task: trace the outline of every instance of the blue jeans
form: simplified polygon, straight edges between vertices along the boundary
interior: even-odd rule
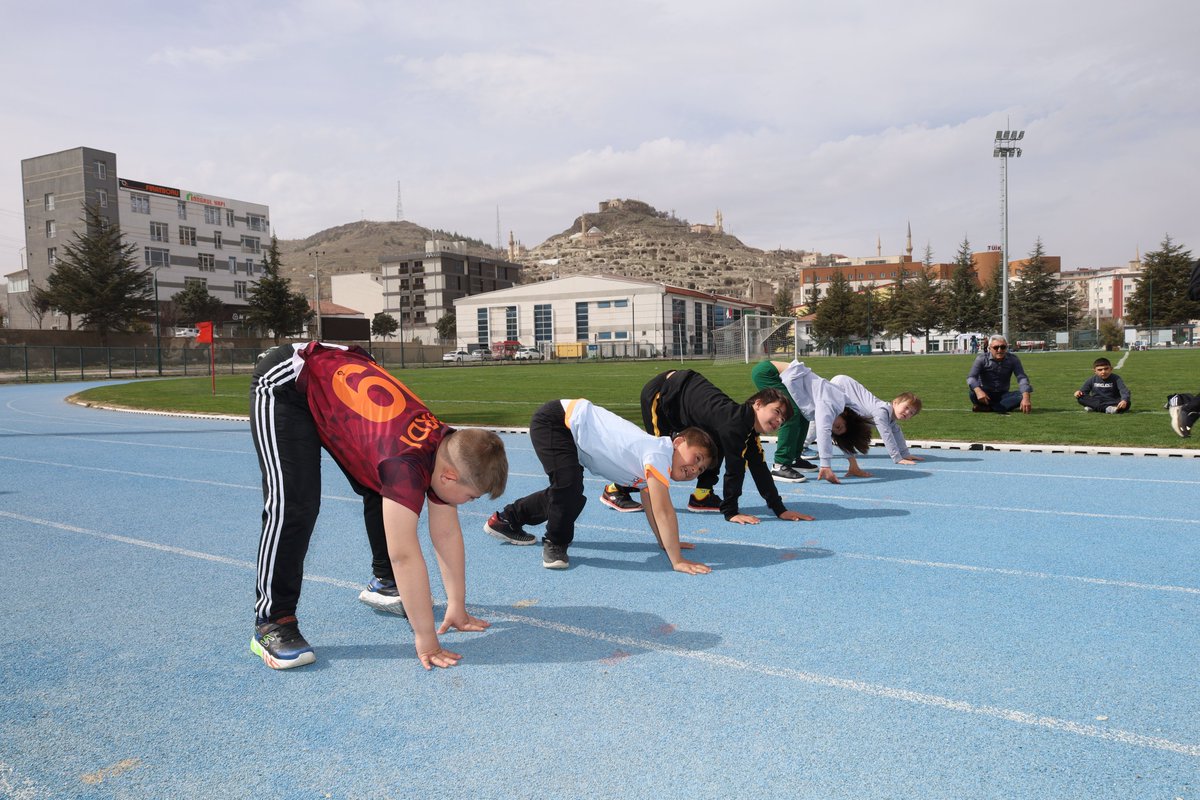
[[[973,406],[997,412],[1007,413],[1020,408],[1023,393],[1014,391],[1002,392],[985,392],[991,405],[982,403],[977,398],[973,389],[968,389],[969,397]]]

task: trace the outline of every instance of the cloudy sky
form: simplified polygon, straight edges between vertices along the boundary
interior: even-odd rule
[[[19,268],[23,236],[20,159],[83,145],[117,152],[119,176],[268,204],[278,236],[296,239],[351,220],[394,220],[399,182],[405,219],[495,242],[497,224],[531,248],[610,197],[637,198],[696,223],[723,211],[726,229],[753,247],[819,250],[855,256],[900,252],[910,221],[918,257],[929,244],[936,260],[950,260],[965,236],[977,251],[1001,242],[1001,172],[991,148],[996,129],[1024,128],[1023,154],[1009,169],[1010,248],[1016,257],[1029,251],[1038,236],[1066,268],[1119,265],[1159,245],[1165,233],[1200,255],[1200,12],[1194,0],[1057,0],[865,2],[861,0],[644,1],[496,0],[161,3],[0,0],[0,57],[6,69],[0,99],[0,274]]]

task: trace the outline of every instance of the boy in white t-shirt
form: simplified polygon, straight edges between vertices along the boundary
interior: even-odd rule
[[[483,529],[496,538],[515,544],[532,545],[537,539],[524,531],[522,525],[548,524],[543,542],[543,566],[549,569],[566,569],[569,565],[567,550],[574,538],[574,525],[586,502],[583,480],[584,468],[606,480],[640,489],[642,501],[651,530],[670,560],[674,570],[691,574],[711,572],[707,565],[682,558],[681,550],[692,547],[679,541],[677,517],[669,495],[669,483],[694,481],[714,460],[717,449],[710,436],[698,428],[687,428],[673,438],[651,436],[638,426],[583,398],[547,401],[532,417],[529,437],[551,483],[548,488],[512,502],[487,520]]]

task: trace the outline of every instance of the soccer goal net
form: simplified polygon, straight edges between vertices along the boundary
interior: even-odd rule
[[[789,317],[747,315],[714,331],[714,361],[751,363],[767,357],[777,360],[790,360],[796,356],[798,330],[797,319]]]

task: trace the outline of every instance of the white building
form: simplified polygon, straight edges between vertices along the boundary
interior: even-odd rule
[[[211,295],[233,308],[232,317],[237,320],[256,275],[261,275],[264,252],[270,237],[268,205],[119,177],[115,153],[82,147],[22,160],[22,173],[27,252],[26,270],[14,283],[28,292],[34,285],[42,288],[65,248],[85,226],[85,204],[119,227],[126,243],[134,244],[139,262],[154,273],[160,306],[190,283],[201,283]],[[13,327],[37,327],[37,322],[10,289]],[[41,327],[66,328],[66,316],[46,316]],[[163,317],[164,330],[171,321]]]
[[[745,311],[763,312],[769,307],[732,298],[626,277],[592,275],[568,277],[517,286],[455,300],[458,346],[488,346],[499,341],[514,341],[565,357],[625,355],[711,355],[714,329],[740,319]]]

